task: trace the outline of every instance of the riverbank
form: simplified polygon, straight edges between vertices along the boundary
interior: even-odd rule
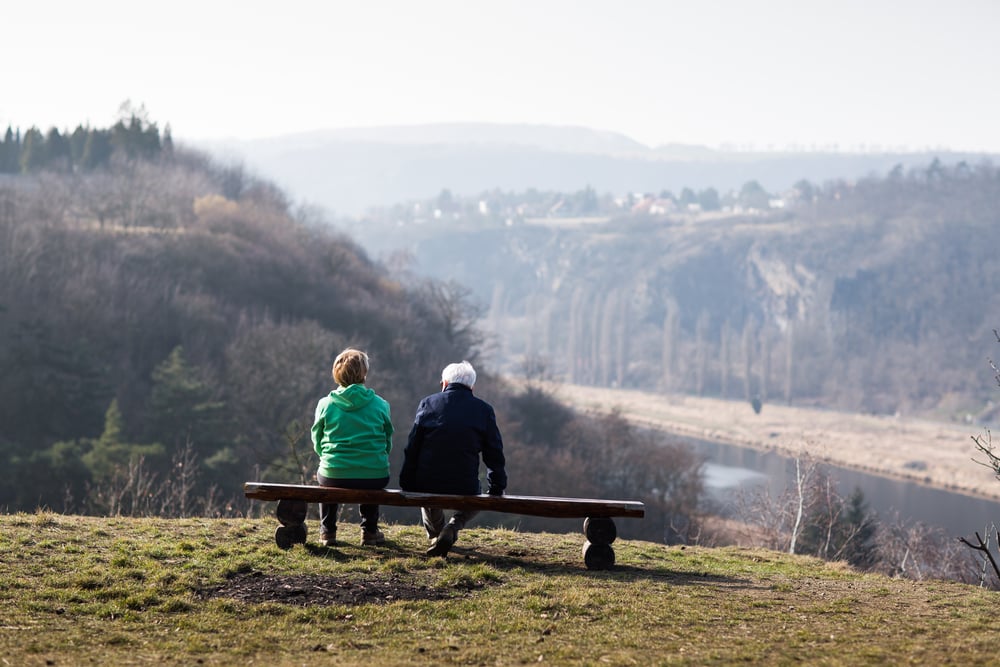
[[[589,412],[604,413],[617,408],[631,422],[670,433],[793,456],[806,455],[831,464],[889,478],[905,480],[975,497],[1000,499],[1000,484],[991,469],[974,462],[986,459],[975,447],[972,437],[983,434],[983,429],[975,426],[906,418],[875,416],[772,404],[765,404],[757,415],[748,402],[546,382],[545,387],[566,404]]]

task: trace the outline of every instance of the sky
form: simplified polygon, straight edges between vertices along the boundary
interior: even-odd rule
[[[322,129],[460,122],[520,123],[583,127],[620,133],[649,146],[676,143],[751,150],[943,150],[1000,152],[1000,3],[996,0],[491,0],[241,1],[211,0],[140,3],[129,0],[13,0],[2,12],[0,126],[71,129],[81,124],[104,128],[116,122],[123,101],[142,106],[160,127],[170,124],[175,141],[254,139]]]

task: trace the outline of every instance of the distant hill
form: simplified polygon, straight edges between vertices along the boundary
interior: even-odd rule
[[[997,168],[986,165],[948,167],[936,160],[922,168],[895,170],[888,176],[796,188],[777,206],[763,210],[651,213],[626,208],[602,218],[517,217],[503,195],[483,194],[482,211],[454,198],[440,217],[435,209],[421,219],[372,215],[352,225],[358,239],[390,263],[409,256],[408,269],[465,286],[488,308],[496,364],[511,373],[533,372],[578,383],[763,400],[890,414],[940,410],[942,415],[992,422],[996,386],[984,359],[995,352],[996,305],[1000,282]],[[430,210],[434,201],[421,203],[421,210]]]
[[[754,179],[770,192],[781,192],[803,178],[819,184],[836,178],[850,180],[886,173],[898,164],[906,168],[929,163],[935,156],[948,163],[964,161],[975,164],[991,157],[983,154],[931,153],[758,153],[714,150],[706,147],[675,144],[651,148],[620,134],[575,127],[465,123],[330,130],[286,135],[251,141],[226,140],[199,144],[225,159],[244,162],[249,169],[277,182],[298,200],[321,206],[342,215],[356,215],[373,206],[386,206],[407,200],[431,197],[444,189],[463,196],[494,189],[522,191],[527,189],[573,191],[590,186],[600,193],[679,191],[683,188],[730,190]]]

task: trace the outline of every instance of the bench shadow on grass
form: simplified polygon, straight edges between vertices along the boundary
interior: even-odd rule
[[[449,565],[459,566],[484,564],[501,571],[511,571],[517,569],[539,574],[583,574],[597,578],[628,581],[642,580],[680,586],[693,585],[701,586],[712,585],[736,588],[760,588],[750,579],[701,572],[680,571],[670,570],[668,558],[664,556],[664,565],[645,567],[632,563],[619,561],[609,570],[588,570],[583,561],[582,552],[578,563],[555,559],[547,561],[528,557],[527,550],[492,551],[484,547],[469,544],[453,546],[446,559]],[[351,542],[339,542],[335,547],[327,547],[309,542],[303,546],[312,555],[344,563],[363,557],[392,558],[434,558],[425,556],[422,550],[411,543],[399,543],[388,537],[385,544],[376,547],[366,546]]]

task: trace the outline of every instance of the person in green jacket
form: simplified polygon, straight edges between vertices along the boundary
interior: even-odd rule
[[[334,361],[332,374],[339,387],[318,401],[311,433],[314,448],[320,459],[317,480],[321,486],[355,489],[384,489],[389,482],[389,454],[391,450],[393,430],[388,402],[364,385],[369,369],[369,356],[361,350],[349,348],[339,354]],[[384,543],[385,536],[378,528],[379,506],[374,504],[360,504],[362,545],[378,545]],[[327,547],[336,545],[338,504],[320,504],[321,540]]]

